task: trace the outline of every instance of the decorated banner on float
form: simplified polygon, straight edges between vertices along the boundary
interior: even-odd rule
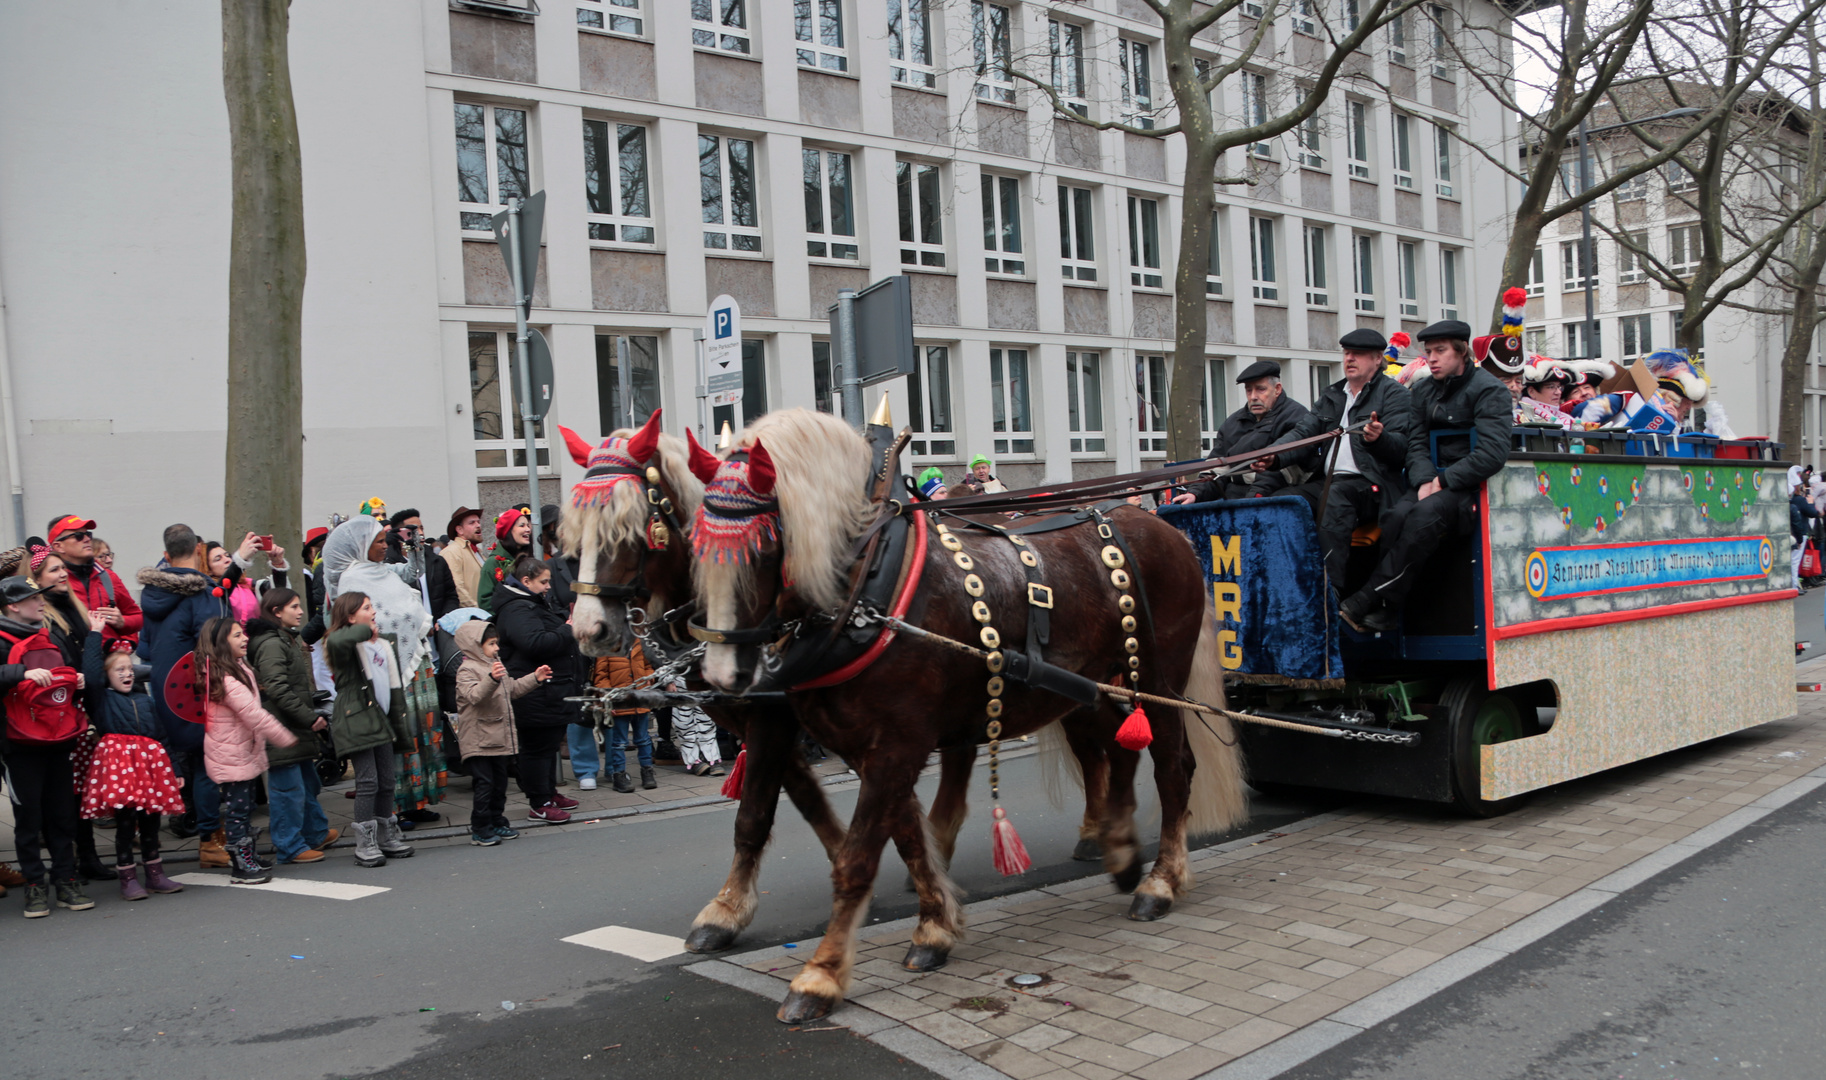
[[[1296,496],[1161,507],[1159,515],[1186,534],[1206,574],[1217,617],[1219,658],[1226,673],[1254,681],[1312,684],[1344,677],[1335,613],[1328,600],[1322,560],[1310,507]]]
[[[1792,588],[1782,467],[1764,463],[1646,458],[1510,462],[1490,483],[1489,541],[1492,624],[1500,637],[1505,629],[1550,620],[1589,620],[1651,608],[1748,600],[1758,594]]]

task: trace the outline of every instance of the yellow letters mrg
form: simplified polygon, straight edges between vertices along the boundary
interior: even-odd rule
[[[1213,578],[1229,575],[1232,580],[1218,580],[1213,583],[1213,597],[1223,668],[1233,670],[1241,668],[1242,656],[1238,637],[1242,624],[1242,595],[1240,581],[1242,566],[1240,535],[1226,537],[1210,536]]]

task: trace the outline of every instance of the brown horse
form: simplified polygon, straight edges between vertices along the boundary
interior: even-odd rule
[[[1093,708],[995,676],[1003,653],[1024,646],[1031,592],[1021,553],[1032,553],[1050,590],[1052,638],[1046,661],[1104,684],[1129,677],[1141,691],[1221,703],[1222,686],[1202,571],[1182,534],[1145,512],[1123,505],[1108,516],[1133,558],[1088,524],[1025,537],[1022,545],[957,524],[943,541],[928,545],[919,588],[904,619],[932,633],[992,650],[989,662],[901,634],[866,671],[837,686],[788,695],[804,727],[847,760],[862,778],[859,801],[833,866],[834,908],[822,943],[793,982],[778,1015],[783,1022],[798,1023],[827,1014],[848,990],[857,927],[866,913],[883,845],[891,838],[920,885],[920,921],[913,942],[935,953],[947,953],[961,934],[961,920],[944,867],[929,846],[912,785],[932,749],[977,744],[994,716],[1006,740],[1063,720],[1075,743],[1096,743],[1108,767],[1108,796],[1100,827],[1104,863],[1122,890],[1136,890],[1129,917],[1155,920],[1189,887],[1186,828],[1215,832],[1245,814],[1240,758],[1223,722],[1188,719],[1176,708],[1152,713],[1152,753],[1163,815],[1159,857],[1145,883],[1133,817],[1138,754],[1113,739],[1129,710],[1106,699]],[[716,474],[696,527],[717,529],[740,542],[698,552],[695,572],[706,637],[840,609],[847,592],[852,546],[877,510],[863,493],[870,462],[865,440],[836,418],[804,410],[771,413],[749,428]],[[706,681],[730,691],[750,686],[761,665],[760,647],[711,643],[701,666]]]
[[[573,459],[586,468],[586,478],[574,487],[561,519],[560,538],[567,552],[580,558],[573,626],[581,648],[590,655],[622,655],[638,630],[655,665],[693,646],[673,613],[689,613],[693,601],[689,528],[705,491],[694,468],[710,476],[720,463],[700,446],[660,433],[657,410],[640,431],[618,430],[596,447],[561,428]],[[727,949],[750,923],[757,909],[759,859],[770,837],[782,786],[834,860],[845,831],[797,749],[799,726],[789,705],[757,701],[705,709],[717,723],[744,739],[747,751],[732,865],[722,889],[698,915],[685,941],[689,950],[702,953]],[[941,781],[929,824],[947,861],[966,812],[965,799],[975,756],[974,746],[949,748],[941,754]],[[944,961],[919,952],[909,955],[908,966],[921,970]]]

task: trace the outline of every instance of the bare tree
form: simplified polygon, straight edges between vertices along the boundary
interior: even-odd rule
[[[222,0],[223,80],[231,140],[232,214],[229,278],[228,403],[224,531],[229,537],[247,529],[292,540],[302,535],[303,432],[302,425],[301,326],[306,267],[300,150],[288,61],[289,0]]]
[[[1284,15],[1295,0],[1265,1],[1260,17],[1241,17],[1242,0],[1221,0],[1213,5],[1193,0],[1141,0],[1161,22],[1163,55],[1177,119],[1160,126],[1121,119],[1093,120],[1071,107],[1050,79],[1014,67],[1007,74],[1048,94],[1056,118],[1094,128],[1154,137],[1183,135],[1186,155],[1175,277],[1173,374],[1167,411],[1168,456],[1177,460],[1201,456],[1199,409],[1202,366],[1206,355],[1206,275],[1216,184],[1251,183],[1247,178],[1217,176],[1217,169],[1224,152],[1279,136],[1305,121],[1325,102],[1348,59],[1364,45],[1374,31],[1419,5],[1422,0],[1372,0],[1364,5],[1354,26],[1332,25],[1321,11],[1313,10],[1314,25],[1329,51],[1318,65],[1301,73],[1301,83],[1287,107],[1245,127],[1225,126],[1212,108],[1213,92],[1251,67],[1269,64],[1271,57],[1259,55],[1278,16]],[[1200,36],[1231,14],[1239,14],[1236,45],[1222,48]]]
[[[1800,0],[1779,10],[1758,0],[1681,0],[1680,6],[1658,0],[1568,0],[1538,23],[1516,22],[1511,37],[1515,55],[1473,49],[1490,35],[1468,35],[1460,54],[1466,71],[1500,104],[1516,112],[1523,125],[1521,160],[1510,160],[1508,144],[1467,134],[1466,145],[1524,186],[1505,250],[1502,281],[1525,282],[1542,231],[1551,223],[1595,203],[1636,178],[1661,168],[1732,113],[1741,97],[1754,88],[1823,1]],[[1695,115],[1677,122],[1631,123],[1663,114],[1669,107],[1664,94],[1639,92],[1659,89],[1664,78],[1653,45],[1678,36],[1672,12],[1690,5],[1733,9],[1736,21],[1753,31],[1742,36],[1728,76]],[[1579,128],[1602,104],[1650,149],[1631,160],[1613,160],[1602,180],[1568,183],[1564,163],[1575,159]],[[1544,95],[1545,108],[1528,108],[1512,75],[1520,67],[1540,68],[1552,73],[1541,85],[1519,84],[1519,89]],[[1501,295],[1492,300],[1491,327],[1501,326]]]

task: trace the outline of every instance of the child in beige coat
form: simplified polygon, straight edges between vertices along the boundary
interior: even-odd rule
[[[507,765],[519,750],[510,702],[551,678],[550,666],[544,666],[518,679],[510,679],[498,658],[499,642],[494,625],[478,619],[461,624],[454,635],[464,657],[456,675],[457,714],[456,733],[465,766],[469,768],[474,785],[470,844],[490,847],[520,834],[509,826],[504,811],[508,782]]]

